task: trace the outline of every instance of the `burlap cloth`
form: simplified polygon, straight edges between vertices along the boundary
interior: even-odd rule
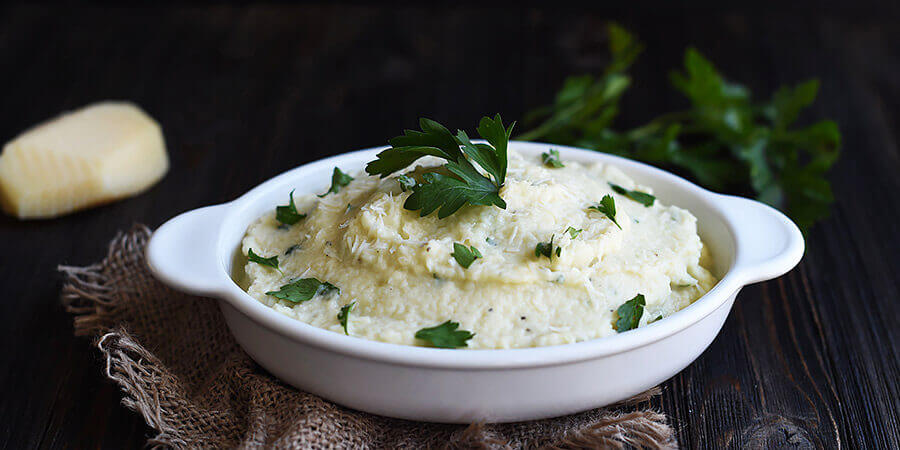
[[[624,447],[673,448],[677,445],[665,415],[651,410],[648,401],[660,391],[656,388],[616,406],[548,420],[508,424],[473,424],[468,426],[422,423],[392,419],[351,410],[285,385],[254,363],[234,341],[214,300],[189,296],[163,286],[150,275],[144,261],[144,249],[151,230],[138,224],[130,231],[118,234],[110,244],[108,255],[102,262],[86,267],[59,266],[65,278],[61,300],[74,317],[75,335],[91,336],[105,361],[104,373],[124,391],[123,406],[139,413],[156,433],[147,444],[168,447],[386,448],[620,448]]]

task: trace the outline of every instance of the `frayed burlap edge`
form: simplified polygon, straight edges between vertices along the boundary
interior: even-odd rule
[[[192,407],[186,395],[175,388],[178,398],[173,399],[171,389],[163,394],[153,386],[180,386],[181,382],[162,361],[144,347],[128,330],[127,305],[121,303],[126,289],[120,279],[108,269],[129,254],[139,254],[143,259],[143,251],[152,230],[143,225],[135,225],[128,233],[119,232],[111,242],[107,255],[103,262],[84,267],[58,266],[65,279],[61,295],[64,308],[74,316],[74,331],[77,336],[95,336],[94,341],[105,361],[105,375],[119,386],[124,393],[123,406],[140,413],[146,423],[159,434],[148,440],[148,445],[155,447],[187,448],[196,446],[197,440],[189,437],[167,420],[174,399],[180,409]],[[546,449],[625,448],[675,449],[678,445],[666,415],[648,408],[632,411],[616,411],[620,407],[644,404],[662,391],[657,387],[606,409],[593,423],[564,430],[553,441],[539,446]],[[459,426],[442,441],[444,448],[466,448],[497,449],[534,447],[529,439],[512,439],[507,435],[530,424],[475,424]],[[408,422],[379,418],[390,426],[395,421],[398,426],[407,426]],[[376,441],[363,447],[383,447],[385,443]],[[419,424],[417,429],[445,425]],[[253,447],[252,441],[243,441],[240,447]],[[424,440],[433,446],[438,439]],[[199,442],[214,443],[216,438]]]

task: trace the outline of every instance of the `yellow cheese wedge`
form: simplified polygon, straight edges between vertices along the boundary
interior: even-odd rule
[[[4,211],[21,219],[56,217],[73,211],[135,195],[151,186],[161,179],[168,169],[169,163],[161,130],[158,124],[134,104],[122,102],[100,102],[63,115],[30,129],[6,144],[0,157],[0,204]]]

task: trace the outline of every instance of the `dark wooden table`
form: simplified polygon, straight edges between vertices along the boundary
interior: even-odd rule
[[[832,176],[837,199],[831,218],[813,230],[801,265],[785,277],[744,289],[718,338],[696,362],[668,382],[657,406],[671,416],[683,447],[795,447],[900,448],[900,150],[900,28],[896,8],[809,5],[781,7],[776,3],[739,9],[678,8],[661,3],[652,7],[606,11],[549,11],[478,7],[386,10],[363,7],[311,6],[213,6],[124,9],[110,7],[5,6],[0,17],[0,84],[3,88],[0,135],[3,140],[59,112],[102,99],[130,99],[141,105],[162,124],[173,166],[162,183],[136,198],[55,220],[26,222],[0,217],[1,289],[0,308],[0,443],[5,448],[46,447],[139,447],[151,432],[137,415],[119,406],[120,392],[103,377],[98,355],[86,340],[72,337],[71,318],[60,308],[57,263],[85,265],[103,258],[109,238],[136,221],[154,226],[185,210],[232,199],[256,184],[287,169],[324,156],[380,144],[424,114],[456,127],[471,127],[482,114],[500,112],[507,119],[520,118],[527,109],[548,102],[565,75],[599,70],[604,62],[603,23],[616,18],[639,34],[649,48],[634,69],[637,85],[626,97],[622,120],[631,124],[682,104],[666,83],[666,72],[679,65],[684,46],[696,45],[729,75],[766,95],[780,84],[817,76],[822,80],[821,96],[805,119],[835,118],[844,132],[844,152]]]

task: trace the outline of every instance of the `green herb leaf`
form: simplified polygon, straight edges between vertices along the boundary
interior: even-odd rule
[[[417,184],[414,178],[406,175],[401,175],[396,178],[403,192],[413,189]]]
[[[429,342],[432,346],[440,348],[456,348],[467,347],[467,341],[473,337],[475,334],[464,330],[458,330],[460,324],[449,320],[439,325],[428,328],[424,328],[416,332],[415,337],[422,340]]]
[[[354,178],[344,173],[337,167],[335,167],[333,172],[332,179],[332,183],[330,189],[323,194],[317,196],[319,197],[324,197],[331,193],[338,193],[341,188],[347,186]]]
[[[559,151],[551,149],[541,155],[544,165],[553,168],[561,168],[565,165],[560,161],[559,156]]]
[[[589,207],[590,210],[595,210],[600,212],[604,214],[620,229],[622,229],[618,223],[616,219],[616,208],[614,200],[610,195],[605,195],[601,200],[600,204],[593,206]]]
[[[566,231],[567,231],[572,239],[574,239],[584,230],[580,229],[576,229],[573,227],[569,226]]]
[[[453,246],[454,251],[451,254],[462,267],[467,269],[477,258],[482,258],[482,255],[478,249],[473,246],[469,247],[458,243],[454,243]]]
[[[615,324],[616,332],[623,332],[639,327],[639,322],[646,306],[644,295],[639,294],[632,299],[626,302],[617,309],[617,314],[618,318]]]
[[[377,159],[368,163],[365,170],[370,174],[385,176],[405,168],[423,156],[435,156],[448,161],[442,168],[445,173],[431,172],[423,174],[423,184],[413,184],[408,187],[413,191],[404,204],[404,208],[411,210],[421,210],[419,215],[424,216],[438,210],[438,218],[444,218],[452,214],[465,205],[494,205],[504,209],[507,205],[498,194],[505,180],[507,165],[507,146],[509,137],[515,124],[505,129],[499,114],[492,119],[488,117],[481,118],[477,131],[489,144],[473,143],[464,131],[459,130],[455,136],[439,123],[425,118],[420,119],[420,127],[422,131],[406,130],[404,135],[389,140],[392,147],[379,153]],[[483,175],[473,166],[473,162],[489,175]]]
[[[561,256],[561,247],[556,246],[554,251],[554,240],[555,236],[551,236],[550,242],[540,242],[536,245],[534,253],[537,258],[544,256],[552,260],[552,257],[555,252],[557,257]]]
[[[294,251],[300,248],[301,247],[300,244],[294,244],[287,248],[284,253],[285,256],[289,255]]]
[[[354,301],[342,307],[340,311],[337,316],[337,320],[338,319],[346,335],[349,335],[348,328],[348,322],[349,314],[357,302]]]
[[[645,207],[649,207],[653,205],[655,200],[655,196],[642,192],[634,190],[628,190],[620,186],[613,183],[609,183],[614,192],[627,197],[645,206]]]
[[[254,253],[251,247],[248,251],[248,260],[257,264],[273,268],[280,271],[279,267],[278,258],[277,256],[270,257],[268,258],[264,258]]]
[[[266,295],[272,296],[279,299],[289,301],[295,303],[301,303],[312,299],[315,295],[320,294],[324,295],[330,292],[336,291],[339,295],[340,290],[335,286],[327,282],[322,282],[314,278],[304,278],[292,282],[282,286],[278,291],[272,291],[266,292]]]
[[[439,208],[438,217],[442,219],[454,213],[467,203],[473,205],[493,205],[506,209],[506,203],[499,195],[499,189],[486,178],[482,176],[470,165],[461,166],[454,163],[448,163],[445,167],[457,176],[446,176],[438,173],[430,172],[423,175],[424,183],[415,187],[413,192],[404,203],[404,208],[411,211],[420,210],[420,216],[426,216]]]
[[[612,59],[602,76],[573,76],[565,80],[552,105],[535,109],[526,118],[541,118],[542,122],[518,138],[589,148],[651,163],[688,174],[701,184],[713,190],[727,190],[740,194],[751,188],[757,199],[785,211],[805,233],[816,221],[827,217],[833,197],[826,175],[838,157],[842,138],[837,126],[833,121],[821,121],[805,128],[791,128],[803,110],[815,101],[819,85],[817,80],[805,81],[794,87],[780,87],[768,102],[755,102],[748,88],[724,78],[712,63],[692,47],[685,51],[682,71],[671,74],[671,84],[689,100],[689,109],[659,115],[645,124],[625,131],[612,129],[621,96],[631,81],[626,71],[644,47],[631,34],[615,24],[610,24],[607,31]]]
[[[289,194],[290,202],[286,205],[276,207],[276,220],[286,225],[292,225],[305,218],[307,215],[298,213],[293,198],[293,190]]]

